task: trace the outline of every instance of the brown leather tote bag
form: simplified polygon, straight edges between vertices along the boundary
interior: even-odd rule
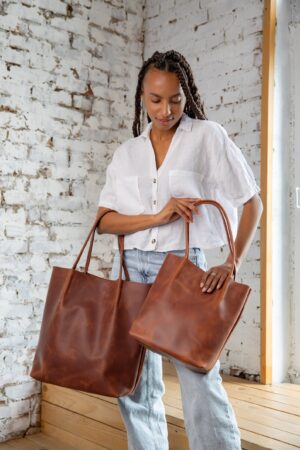
[[[186,243],[186,249],[184,257],[168,253],[144,302],[130,329],[130,335],[149,348],[158,353],[171,356],[198,372],[207,373],[215,364],[224,346],[235,327],[240,317],[251,290],[249,286],[237,282],[233,279],[235,268],[235,248],[229,220],[225,211],[219,203],[213,200],[199,200],[198,204],[209,204],[217,207],[221,215],[226,232],[232,259],[232,265],[231,272],[220,289],[216,289],[210,293],[201,291],[200,284],[205,271],[195,265],[188,259],[189,245],[189,223],[185,221]]]
[[[72,268],[53,267],[44,310],[38,343],[30,375],[37,380],[70,388],[112,397],[120,397],[134,392],[139,381],[144,360],[145,349],[139,342],[129,335],[129,329],[152,284],[147,284],[130,281],[123,257],[124,243],[124,235],[118,236],[120,256],[120,270],[118,279],[112,280],[99,277],[88,272],[95,232],[100,219],[109,211],[105,211],[101,216],[98,215]],[[76,271],[77,264],[90,238],[90,244],[84,271]],[[122,280],[122,265],[124,269],[126,279]]]

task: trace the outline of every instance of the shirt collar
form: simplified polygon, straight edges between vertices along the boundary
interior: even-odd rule
[[[186,113],[183,112],[182,116],[179,123],[178,128],[182,129],[186,131],[191,131],[193,119],[189,117]],[[149,122],[146,126],[144,130],[140,135],[141,136],[148,139],[150,130],[152,127],[152,122]]]

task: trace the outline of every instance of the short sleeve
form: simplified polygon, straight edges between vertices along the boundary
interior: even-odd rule
[[[106,171],[106,178],[105,183],[100,193],[98,204],[99,207],[105,207],[113,209],[116,209],[116,191],[115,187],[117,170],[116,169],[116,150],[111,161],[108,165]]]
[[[256,182],[253,172],[240,149],[229,137],[225,128],[219,125],[219,129],[222,135],[222,139],[217,141],[219,145],[213,149],[214,153],[214,176],[215,182],[218,186],[223,196],[236,208],[243,204],[256,194],[260,192],[260,188]]]

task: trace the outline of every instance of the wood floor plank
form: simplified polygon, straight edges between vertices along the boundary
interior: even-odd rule
[[[297,393],[299,393],[300,391],[300,384],[286,383],[282,383],[279,385],[282,385],[285,389],[293,391]]]
[[[280,423],[283,424],[280,420],[272,423],[273,427],[265,424],[263,426],[255,421],[251,422],[249,419],[249,411],[241,417],[235,404],[232,405],[235,411],[240,429],[245,428],[247,423],[247,429],[245,430],[255,432],[258,428],[262,430],[265,435],[270,438],[276,437],[277,439],[292,445],[300,446],[299,438],[298,434],[300,433],[300,423],[290,424],[290,432],[296,433],[294,435],[290,435],[285,426],[280,427]],[[166,380],[166,388],[167,394],[165,397],[165,401],[173,406],[180,407],[181,400],[180,399],[180,390],[174,376],[168,376]],[[245,388],[238,387],[237,389],[233,388],[233,391],[239,394],[240,392],[245,393]],[[227,382],[227,391],[230,401],[235,397],[229,394],[230,389]],[[265,393],[262,393],[262,402],[264,402]],[[264,408],[265,411],[273,411],[269,409]],[[174,408],[173,413],[175,412],[179,409]],[[283,414],[279,411],[279,418]],[[226,391],[226,387],[224,383],[223,384]],[[257,394],[259,398],[260,394]],[[238,394],[236,398],[239,398]],[[285,415],[289,417],[289,414]],[[276,430],[276,424],[278,428]],[[268,393],[267,398],[270,393]]]
[[[77,450],[107,450],[107,447],[105,447],[100,444],[95,443],[85,439],[71,432],[64,430],[49,423],[43,422],[42,432],[46,435],[54,437],[65,445],[72,445],[73,448]]]
[[[0,443],[0,449],[3,450],[12,450],[12,446],[11,446],[7,443],[10,441],[6,441],[8,442]]]
[[[295,450],[299,448],[299,447],[294,446],[271,439],[246,430],[241,431],[242,436],[241,441],[243,449],[248,450]]]
[[[185,429],[184,429],[180,427],[176,427],[175,425],[168,423],[168,434],[169,446],[170,450],[189,450],[189,446],[188,439],[186,434]]]
[[[32,442],[36,444],[38,449],[40,450],[41,448],[44,450],[48,449],[48,448],[52,450],[76,450],[76,448],[68,443],[68,444],[61,442],[55,437],[47,436],[46,434],[38,433],[39,434],[29,435],[27,437],[28,441]]]
[[[39,432],[34,434],[28,435],[24,437],[15,439],[8,441],[9,449],[22,450],[75,450],[75,448],[69,445],[60,442],[56,439],[52,437],[47,436]]]
[[[238,390],[228,384],[228,385],[224,386],[228,395],[230,399],[234,398],[241,399],[248,402],[250,404],[255,404],[263,406],[280,411],[298,416],[300,416],[300,406],[291,405],[286,403],[285,399],[279,398],[276,394],[272,395],[257,395],[251,391],[250,393],[246,390]],[[269,394],[268,392],[264,394]]]
[[[223,385],[228,394],[234,393],[235,397],[241,393],[246,393],[256,398],[261,398],[263,402],[264,399],[277,401],[286,405],[296,406],[296,409],[291,409],[291,413],[296,414],[300,413],[300,403],[298,400],[297,396],[290,395],[288,392],[283,389],[271,389],[268,385],[267,389],[254,387],[257,383],[247,383],[243,384],[239,383],[233,383],[223,380]],[[177,398],[181,398],[180,391],[177,387],[178,384],[177,377],[171,376],[167,376],[165,383],[169,384],[167,389],[172,390],[172,394],[176,395]]]
[[[279,394],[284,395],[288,396],[286,397],[291,397],[300,399],[300,384],[299,386],[298,384],[296,389],[290,389],[283,384],[284,383],[269,385],[263,385],[259,383],[251,382],[247,380],[242,380],[242,382],[239,382],[238,379],[236,380],[237,377],[225,377],[225,380],[223,377],[223,381],[231,384],[232,385],[238,385],[249,388],[250,389],[256,389]]]
[[[105,447],[112,450],[118,449],[119,450],[127,450],[127,439],[126,432],[114,427],[109,426],[104,423],[97,421],[49,403],[45,401],[42,401],[42,412],[41,417],[42,423],[49,423],[57,427],[81,437],[94,443],[103,445]]]
[[[30,441],[27,437],[22,437],[20,438],[9,440],[8,443],[10,447],[10,450],[40,450],[41,447],[35,443]],[[54,447],[45,446],[43,450],[55,450]]]
[[[99,397],[94,397],[84,394],[80,391],[74,390],[52,385],[48,385],[43,387],[43,400],[65,409],[106,424],[124,431],[124,424],[117,404],[103,400]]]
[[[284,430],[295,435],[299,435],[300,431],[300,427],[299,420],[294,422],[290,419],[294,417],[287,414],[287,417],[283,417],[282,413],[262,407],[256,405],[250,406],[245,402],[235,399],[231,401],[231,402],[236,414],[238,422],[240,418],[248,419],[254,422],[263,423],[268,426],[276,428],[280,430]]]
[[[174,409],[174,413],[177,418],[182,418],[182,403],[180,399],[174,397],[172,394],[166,393],[164,397],[163,398],[164,403],[166,407],[169,406]]]
[[[120,429],[124,430],[124,424],[120,414],[117,402],[107,402],[106,397],[95,395],[87,395],[81,391],[73,390],[48,384],[44,384],[43,389],[43,399],[48,402],[66,409],[102,422]],[[163,397],[163,400],[166,405],[166,419],[171,425],[182,427],[183,421],[183,417],[181,401],[177,403],[177,409],[171,404]]]
[[[221,374],[223,380],[222,384],[235,411],[242,438],[242,447],[246,450],[289,450],[300,449],[300,386],[293,386],[281,384],[271,385],[265,385],[244,379]],[[90,446],[85,450],[100,450],[105,449],[122,450],[126,448],[127,439],[124,425],[119,410],[117,399],[51,385],[43,384],[43,392],[42,415],[44,410],[47,419],[49,411],[51,420],[44,421],[45,429],[51,434],[51,430],[57,430],[57,437],[67,444],[73,445],[76,450],[81,450],[84,442],[88,441]],[[164,367],[164,379],[166,391],[163,397],[168,425],[170,446],[174,450],[188,450],[188,441],[185,431],[180,388],[176,370],[172,363],[167,363]],[[96,439],[99,434],[99,426],[102,431],[105,426],[123,434],[122,446],[112,447],[107,434],[105,443]],[[55,424],[53,407],[62,410],[58,413],[59,419]],[[89,431],[83,436],[80,427],[85,428],[86,423]],[[79,432],[76,417],[80,417]]]
[[[284,443],[295,446],[296,448],[300,448],[300,438],[299,434],[297,435],[272,427],[268,426],[264,424],[252,421],[239,417],[238,424],[241,431],[246,430],[262,436],[270,438],[278,441]]]
[[[96,394],[85,392],[80,390],[76,390],[55,385],[48,383],[42,383],[42,394],[43,396],[46,391],[46,390],[52,387],[52,388],[56,388],[61,390],[62,393],[64,389],[65,390],[72,392],[77,392],[81,394],[84,398],[88,398],[88,397],[101,399],[102,400],[113,404],[117,404],[117,398],[99,395],[100,394]]]
[[[290,395],[286,395],[286,392],[275,392],[275,391],[255,389],[244,386],[238,385],[231,383],[227,383],[223,383],[224,387],[229,389],[231,392],[235,392],[237,396],[240,393],[246,393],[255,397],[263,399],[268,399],[273,400],[286,405],[294,406],[300,410],[300,402],[298,398],[294,396]]]

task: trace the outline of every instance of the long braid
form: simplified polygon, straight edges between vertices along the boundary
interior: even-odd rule
[[[141,134],[141,93],[143,80],[146,73],[150,67],[154,67],[158,69],[175,73],[177,75],[187,100],[185,106],[184,111],[189,117],[203,120],[207,120],[204,110],[204,106],[195,83],[191,68],[189,64],[182,54],[174,50],[171,50],[164,53],[161,53],[157,51],[148,59],[144,63],[138,75],[138,80],[135,97],[135,117],[132,128],[134,138]],[[148,123],[151,118],[147,115]]]

